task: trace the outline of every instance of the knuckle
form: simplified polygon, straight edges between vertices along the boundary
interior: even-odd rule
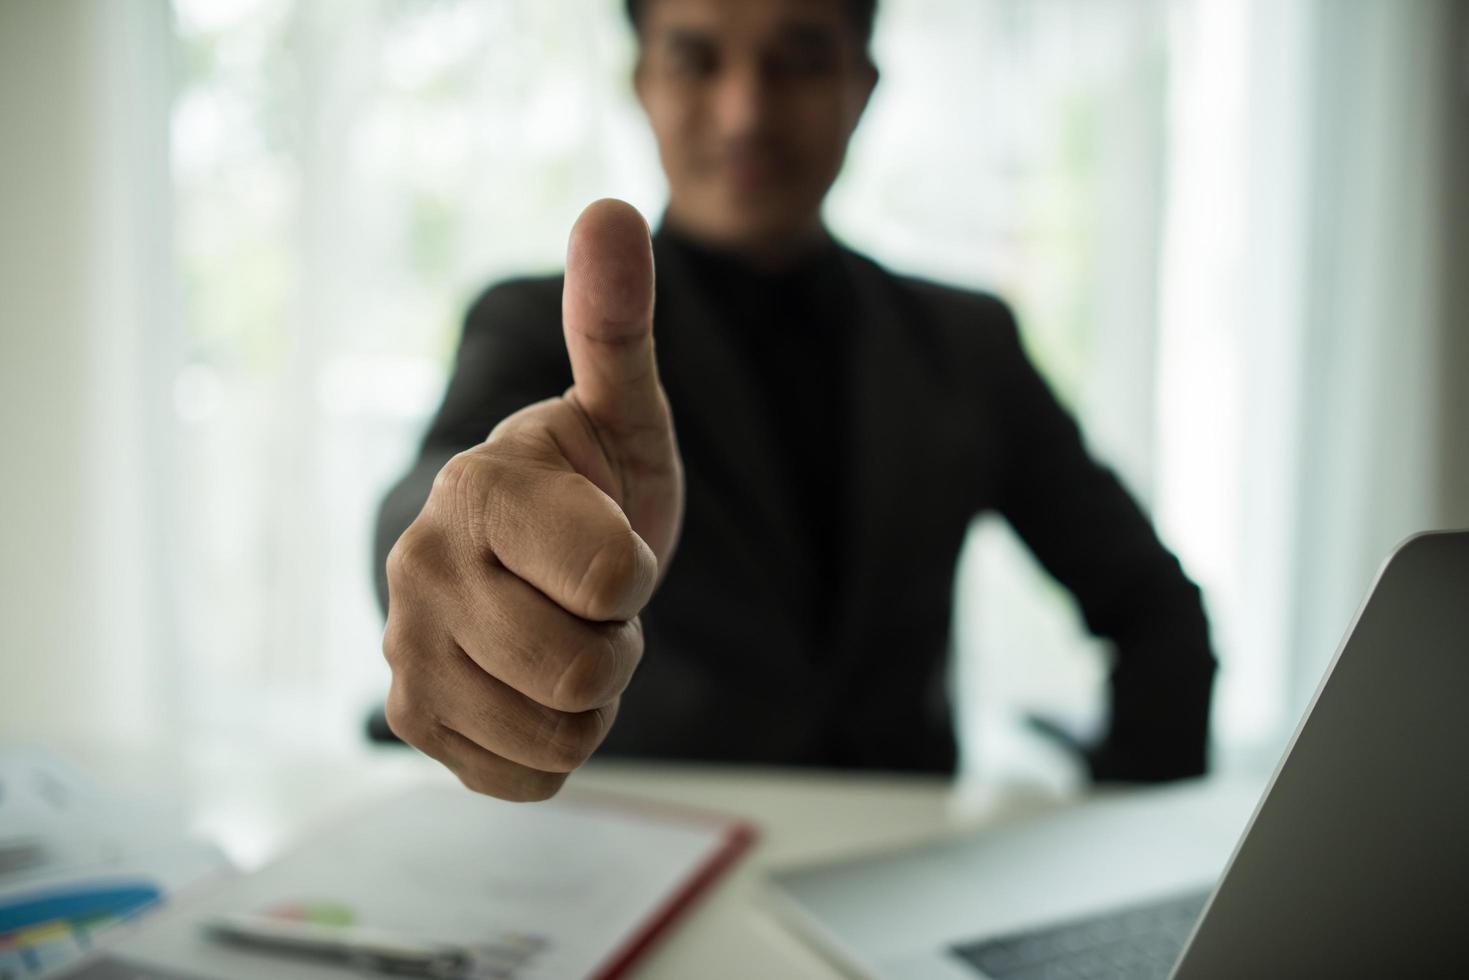
[[[592,709],[603,703],[616,692],[612,690],[616,679],[616,652],[609,640],[602,639],[577,652],[567,660],[556,681],[552,694],[552,707],[563,712],[580,712]]]
[[[395,591],[400,593],[416,583],[437,578],[444,563],[443,544],[437,535],[425,529],[419,522],[414,522],[397,540],[388,554],[386,566],[390,595]]]
[[[560,711],[575,713],[588,711],[606,704],[621,693],[641,657],[642,639],[640,626],[635,619],[626,623],[593,625],[591,640],[566,660],[553,686],[550,706]]]
[[[431,492],[432,496],[457,498],[470,493],[479,481],[484,459],[482,454],[472,449],[454,455],[440,468],[433,481]]]
[[[505,486],[510,476],[510,463],[505,460],[502,452],[486,445],[482,445],[458,454],[445,463],[436,476],[426,512],[431,512],[447,526],[460,530],[476,531],[481,529],[488,511],[496,501],[497,489]]]
[[[415,653],[420,647],[412,631],[403,624],[405,619],[399,603],[390,609],[383,633],[382,647],[384,658],[395,675],[404,671],[417,660]]]
[[[546,771],[564,774],[574,770],[586,762],[600,742],[604,733],[600,715],[595,710],[581,713],[556,712],[551,720],[546,724],[544,734],[539,740],[539,755]]]
[[[407,651],[402,631],[395,626],[395,618],[390,611],[387,625],[384,631],[382,643],[382,650],[384,658],[392,670],[396,672],[405,660]]]
[[[619,617],[629,600],[646,585],[647,573],[639,542],[632,529],[627,530],[608,538],[598,547],[587,564],[574,594],[586,617],[595,620],[610,620]]]
[[[623,687],[629,682],[641,661],[644,650],[644,634],[640,616],[635,616],[631,619],[618,625],[615,635],[609,642],[626,662],[626,668]]]
[[[439,471],[426,513],[430,513],[457,538],[487,547],[497,530],[503,532],[516,526],[517,501],[524,496],[526,462],[519,459],[502,444],[493,446],[482,445],[453,456]]]
[[[395,682],[392,686],[384,705],[384,716],[390,730],[406,743],[417,746],[421,745],[424,740],[427,727],[427,715],[406,693],[402,684]]]

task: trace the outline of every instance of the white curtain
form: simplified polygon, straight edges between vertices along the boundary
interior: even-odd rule
[[[1153,507],[1161,532],[1204,588],[1223,668],[1216,689],[1215,735],[1225,762],[1269,763],[1293,727],[1384,556],[1401,537],[1423,528],[1469,525],[1469,497],[1463,490],[1466,356],[1463,263],[1448,246],[1465,197],[1465,14],[1460,3],[1193,0],[1169,5],[1167,88],[1157,212],[1138,209],[1138,222],[1162,221],[1158,251],[1145,254],[1124,230],[1104,246],[1144,254],[1157,270],[1156,314],[1139,346],[1124,333],[1121,358],[1096,362],[1092,391],[1145,380],[1149,435],[1124,425],[1123,472]],[[1004,597],[1005,585],[1028,565],[1004,534],[985,528],[969,561],[969,660],[976,674],[973,744],[983,769],[1027,764],[1050,780],[1076,777],[1015,743],[1015,716],[1043,707],[1094,725],[1101,699],[1095,646],[1056,627],[1057,614]],[[1106,396],[1079,407],[1104,455],[1116,455],[1095,423],[1107,417]],[[1018,675],[1012,663],[1022,655],[1047,662],[1039,677]],[[1118,321],[1098,320],[1099,344],[1107,346]]]
[[[1209,590],[1226,667],[1220,681],[1220,729],[1238,742],[1262,743],[1267,755],[1288,732],[1314,689],[1380,562],[1396,542],[1415,530],[1466,523],[1469,511],[1444,493],[1447,469],[1465,450],[1442,437],[1455,423],[1440,369],[1466,313],[1447,304],[1444,205],[1466,179],[1444,167],[1455,106],[1462,120],[1463,18],[1450,3],[1203,1],[1177,9],[1169,215],[1165,246],[1159,364],[1160,517]]]
[[[120,4],[59,0],[0,4],[0,166],[0,444],[4,453],[0,500],[4,531],[0,554],[0,734],[7,738],[89,737],[142,742],[176,730],[180,697],[169,547],[172,508],[181,493],[171,450],[172,423],[166,396],[178,356],[171,254],[171,194],[167,167],[171,37],[167,5],[162,0]]]
[[[1463,254],[1448,249],[1450,202],[1469,190],[1469,170],[1449,166],[1450,141],[1464,141],[1469,60],[1463,3],[1317,2],[1318,30],[1313,51],[1317,89],[1309,217],[1315,246],[1308,255],[1304,386],[1296,578],[1298,617],[1293,627],[1291,694],[1294,707],[1302,707],[1351,612],[1389,548],[1408,534],[1427,527],[1469,526],[1469,499],[1453,496],[1450,477],[1469,455],[1459,390],[1469,378],[1463,335],[1469,328],[1469,308],[1454,304],[1450,291],[1469,269]]]

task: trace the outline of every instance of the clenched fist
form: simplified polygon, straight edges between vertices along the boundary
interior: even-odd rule
[[[614,720],[620,697],[642,655],[643,637],[638,615],[651,596],[675,549],[682,515],[683,478],[669,406],[658,377],[652,332],[654,270],[648,227],[633,207],[604,199],[585,209],[570,234],[563,297],[563,328],[575,383],[564,395],[529,406],[501,422],[483,443],[454,457],[440,470],[421,514],[404,532],[388,556],[389,611],[383,647],[394,676],[386,704],[387,723],[402,739],[448,766],[469,789],[511,800],[547,799],[598,746]]]

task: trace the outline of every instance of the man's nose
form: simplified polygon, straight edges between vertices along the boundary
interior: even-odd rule
[[[733,65],[721,78],[715,94],[715,114],[720,135],[727,139],[751,135],[763,129],[771,107],[771,87],[757,64]]]

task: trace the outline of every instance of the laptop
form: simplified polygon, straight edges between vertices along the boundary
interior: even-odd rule
[[[771,877],[777,904],[793,925],[854,975],[909,980],[1021,980],[1106,978],[1196,980],[1250,977],[1334,977],[1469,976],[1469,531],[1424,533],[1399,545],[1384,564],[1266,788],[1214,779],[1099,798],[1040,818],[890,854],[778,872]]]

